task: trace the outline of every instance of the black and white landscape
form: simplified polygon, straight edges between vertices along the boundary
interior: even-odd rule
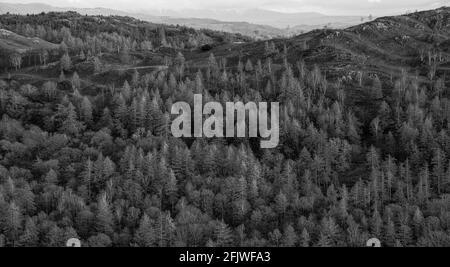
[[[0,247],[65,246],[69,238],[78,238],[83,246],[182,247],[305,247],[366,246],[367,239],[378,238],[384,247],[417,246],[450,246],[450,7],[445,7],[389,16],[329,16],[298,31],[287,30],[287,24],[267,25],[261,21],[229,22],[217,19],[143,14],[89,9],[54,8],[44,5],[21,5],[0,3],[0,163]],[[195,94],[201,94],[205,102],[279,102],[280,139],[277,148],[260,148],[260,138],[174,138],[170,126],[175,117],[171,112],[172,105],[180,100],[192,104]]]

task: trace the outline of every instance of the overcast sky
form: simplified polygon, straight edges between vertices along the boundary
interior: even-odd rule
[[[352,15],[372,14],[377,15],[389,15],[409,11],[429,9],[450,5],[450,0],[1,0],[2,2],[21,3],[41,2],[56,6],[95,7],[103,7],[123,10],[126,11],[135,11],[153,9],[182,9],[186,8],[197,9],[224,9],[260,8],[288,12],[307,12],[314,11],[332,15],[341,15],[345,14]]]

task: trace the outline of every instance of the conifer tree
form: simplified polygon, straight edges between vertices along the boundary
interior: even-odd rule
[[[93,119],[93,115],[92,114],[93,110],[92,109],[92,105],[89,99],[85,96],[82,101],[81,106],[81,111],[80,109],[81,116],[81,120],[87,124],[91,124]]]
[[[61,57],[60,62],[60,66],[62,71],[69,71],[71,69],[72,65],[71,59],[67,53],[66,53]]]
[[[72,76],[72,86],[76,89],[81,89],[81,85],[80,78],[77,73],[78,72],[74,72],[74,74]]]
[[[284,247],[293,247],[296,245],[298,238],[294,228],[293,229],[292,225],[288,225],[285,229],[284,233],[283,234],[283,240],[282,242]]]
[[[143,247],[150,247],[154,246],[155,240],[155,234],[154,229],[148,216],[148,215],[144,214],[134,236],[134,241],[138,246]]]
[[[310,236],[306,228],[305,227],[302,231],[301,237],[300,240],[300,246],[303,247],[309,247],[310,240]]]
[[[215,242],[216,246],[221,247],[226,247],[231,245],[232,243],[232,235],[231,231],[228,226],[224,221],[218,221],[216,225],[215,232],[214,230],[215,236]]]
[[[434,150],[434,155],[432,161],[432,168],[433,182],[433,186],[438,194],[441,194],[442,189],[442,185],[445,179],[445,165],[444,156],[441,150],[441,149],[438,148]]]
[[[108,235],[112,233],[113,233],[113,216],[111,210],[110,205],[108,202],[106,194],[102,194],[98,201],[97,208],[97,213],[95,219],[95,223],[97,231]]]

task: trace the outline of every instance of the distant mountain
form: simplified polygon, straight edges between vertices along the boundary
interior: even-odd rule
[[[257,39],[269,39],[273,38],[286,36],[289,31],[265,25],[252,24],[247,22],[231,22],[221,21],[210,19],[186,18],[178,18],[164,17],[160,19],[160,23],[178,25],[182,25],[193,28],[198,29],[208,29],[218,31],[228,32],[233,33],[237,33]]]
[[[343,28],[355,25],[360,22],[360,17],[335,17],[327,16],[317,13],[284,13],[258,9],[250,9],[238,11],[232,10],[188,10],[176,11],[164,10],[160,11],[150,10],[139,13],[132,13],[116,10],[104,8],[82,8],[66,7],[62,8],[39,3],[25,4],[0,3],[0,14],[8,13],[21,14],[34,14],[44,12],[55,12],[74,11],[84,15],[102,15],[106,16],[111,15],[128,16],[156,23],[179,25],[200,29],[209,29],[234,33],[238,33],[258,39],[268,39],[293,35],[324,27],[337,28]]]
[[[269,25],[273,27],[282,28],[292,27],[300,25],[313,26],[322,26],[329,24],[336,24],[355,25],[361,22],[361,16],[329,16],[318,13],[311,12],[303,13],[285,13],[261,9],[254,9],[232,10],[222,9],[218,10],[204,9],[184,9],[179,11],[165,10],[148,10],[147,13],[157,16],[184,17],[201,18],[213,18],[219,20],[238,22],[243,21],[255,24]]]
[[[20,15],[29,14],[35,14],[45,12],[57,12],[74,11],[84,15],[102,15],[107,16],[111,15],[126,16],[132,16],[138,14],[133,14],[123,11],[105,8],[87,8],[65,7],[55,7],[50,5],[38,3],[24,4],[0,3],[0,14],[10,13],[15,14],[22,14]],[[156,20],[160,18],[154,17],[150,15],[145,15],[147,19]]]

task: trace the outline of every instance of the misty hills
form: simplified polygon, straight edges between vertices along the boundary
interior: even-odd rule
[[[164,10],[160,11],[152,10],[144,11],[140,13],[133,13],[104,8],[82,8],[66,7],[68,8],[54,7],[49,5],[36,3],[30,4],[22,4],[0,3],[0,14],[4,14],[8,12],[14,14],[34,14],[44,12],[57,12],[74,11],[84,15],[100,15],[107,16],[112,15],[127,16],[155,23],[181,25],[197,29],[207,29],[234,33],[238,33],[252,37],[256,39],[268,39],[277,37],[290,36],[325,27],[334,28],[345,28],[360,23],[361,18],[356,16],[328,16],[317,13],[284,13],[259,9],[249,9],[240,11],[230,10],[188,10],[176,11]]]
[[[331,25],[338,24],[354,25],[360,23],[362,17],[356,16],[329,16],[314,12],[306,12],[286,13],[268,10],[253,8],[255,9],[244,9],[240,10],[226,9],[199,9],[184,9],[179,11],[167,10],[157,11],[153,10],[149,10],[148,13],[160,16],[181,17],[204,18],[208,18],[213,17],[218,20],[236,22],[245,21],[250,23],[268,25],[282,29],[285,28],[306,25],[321,25],[323,26],[329,24]]]

